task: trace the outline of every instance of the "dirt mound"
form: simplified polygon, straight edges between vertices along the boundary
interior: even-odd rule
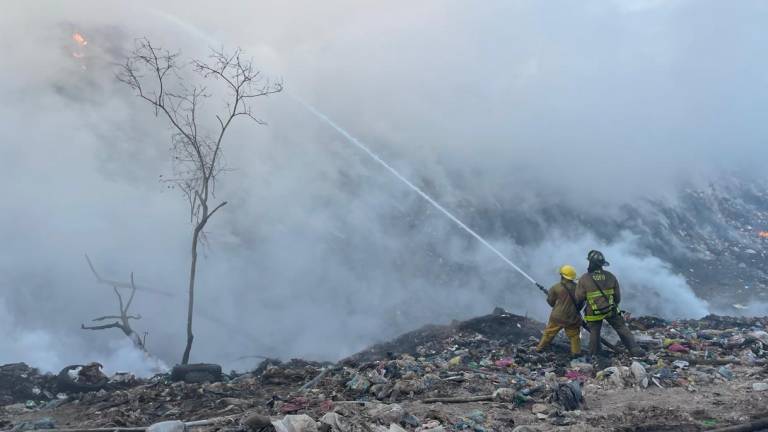
[[[448,325],[428,325],[416,330],[404,334],[390,341],[374,345],[342,361],[348,364],[361,363],[396,357],[405,354],[416,356],[433,355],[444,351],[448,347],[457,344],[460,340],[465,348],[472,348],[472,340],[476,341],[475,345],[486,345],[490,341],[509,344],[516,344],[534,337],[539,337],[544,326],[542,323],[517,315],[512,314],[498,308],[491,314],[474,318],[466,321],[454,322]]]
[[[644,331],[661,328],[665,327],[669,325],[669,321],[663,319],[658,317],[650,316],[642,316],[631,320],[627,323],[630,325],[630,329]]]
[[[522,316],[512,314],[507,312],[502,309],[496,309],[492,314],[471,319],[460,323],[456,326],[459,332],[464,333],[473,332],[481,335],[490,340],[494,340],[511,344],[519,343],[533,337],[539,337],[545,325]]]

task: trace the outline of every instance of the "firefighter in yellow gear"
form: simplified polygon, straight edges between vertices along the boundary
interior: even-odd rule
[[[540,342],[535,350],[541,353],[551,342],[560,330],[564,330],[570,341],[571,354],[579,357],[581,350],[581,342],[580,335],[582,323],[580,312],[583,303],[577,302],[575,295],[577,286],[575,282],[577,275],[575,268],[570,265],[564,265],[558,270],[562,279],[548,290],[547,301],[552,308],[548,323],[544,331]]]

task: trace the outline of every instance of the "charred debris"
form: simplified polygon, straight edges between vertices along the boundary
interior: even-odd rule
[[[242,431],[406,431],[583,430],[709,430],[735,425],[760,425],[768,415],[765,401],[768,394],[768,318],[735,318],[711,315],[699,320],[671,321],[645,316],[629,321],[634,334],[649,353],[641,359],[620,351],[592,363],[570,358],[566,339],[557,339],[550,352],[536,353],[533,349],[544,325],[497,308],[492,314],[447,325],[430,325],[377,345],[335,363],[300,360],[263,359],[253,371],[223,373],[220,366],[207,364],[177,366],[172,371],[141,380],[127,372],[105,376],[99,363],[66,366],[57,374],[44,374],[23,363],[0,365],[0,430],[67,429],[81,431],[182,431],[188,429]]]

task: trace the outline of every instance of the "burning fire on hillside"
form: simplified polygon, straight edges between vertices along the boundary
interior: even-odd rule
[[[88,42],[82,34],[78,32],[74,32],[72,36],[72,40],[74,40],[78,45],[83,46],[87,46]]]
[[[85,49],[88,44],[88,40],[79,32],[74,32],[71,36],[72,41],[77,45],[71,52],[72,57],[76,59],[84,59],[86,56]],[[82,69],[86,69],[86,65],[81,65]]]

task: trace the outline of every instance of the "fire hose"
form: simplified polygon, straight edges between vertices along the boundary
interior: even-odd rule
[[[604,338],[600,336],[600,340],[603,345],[615,352],[619,352],[618,347],[613,344],[609,342]],[[546,295],[548,295],[548,290],[538,282],[532,280],[536,287]],[[584,328],[587,332],[591,332],[590,331],[586,322],[581,316],[580,311],[579,314],[582,328]],[[571,297],[577,310],[579,309],[577,304],[575,304],[575,300]]]
[[[467,225],[423,190],[405,177],[396,169],[370,148],[313,106],[295,96],[293,98],[305,108],[322,121],[346,138],[348,142],[356,147],[389,172],[396,178],[417,194],[444,215],[452,221],[460,228],[469,234],[486,247],[508,265],[538,287],[542,292],[547,293],[546,289],[484,238]],[[617,353],[617,348],[608,342],[602,337],[601,342],[607,347]],[[586,324],[582,318],[582,326],[589,331]]]

